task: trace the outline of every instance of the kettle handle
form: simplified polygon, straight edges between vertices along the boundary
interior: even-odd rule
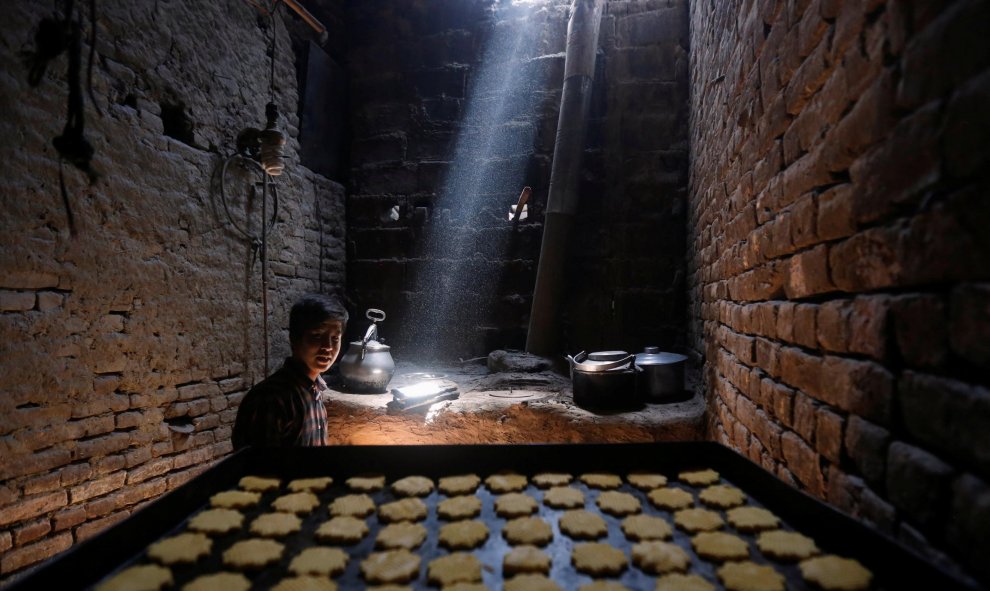
[[[366,318],[374,322],[385,321],[386,316],[385,312],[379,309],[372,308],[367,310],[366,314]]]

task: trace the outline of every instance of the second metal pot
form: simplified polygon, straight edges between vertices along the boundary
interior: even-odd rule
[[[637,376],[637,387],[642,398],[647,402],[669,402],[683,399],[685,395],[684,386],[684,376],[687,357],[680,354],[660,351],[658,347],[646,347],[644,351],[635,355],[635,365],[640,371]]]

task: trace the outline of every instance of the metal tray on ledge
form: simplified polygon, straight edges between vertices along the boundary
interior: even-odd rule
[[[686,489],[696,497],[701,487],[692,487],[676,480],[681,470],[711,468],[720,473],[720,482],[742,488],[750,505],[766,507],[782,520],[781,528],[796,531],[814,539],[823,552],[856,559],[874,573],[871,589],[965,589],[969,587],[877,531],[796,490],[732,450],[713,442],[663,442],[643,444],[572,444],[356,446],[282,449],[246,449],[230,456],[196,478],[95,537],[77,545],[14,583],[9,589],[87,588],[128,565],[150,562],[145,552],[148,545],[163,537],[183,531],[189,518],[208,506],[211,494],[236,487],[244,475],[276,476],[284,481],[281,492],[265,493],[260,507],[247,511],[243,530],[215,538],[211,555],[192,566],[171,567],[177,589],[200,574],[222,570],[221,555],[235,541],[248,537],[247,524],[281,493],[290,478],[333,476],[333,486],[319,495],[321,506],[304,518],[301,531],[281,540],[287,548],[280,563],[250,575],[253,589],[267,589],[288,574],[288,563],[302,549],[315,544],[312,532],[329,517],[328,506],[334,497],[349,493],[344,483],[349,476],[367,473],[385,474],[388,484],[407,475],[424,475],[436,481],[440,476],[473,473],[482,478],[505,469],[530,476],[543,471],[568,472],[576,477],[570,485],[585,492],[587,510],[600,513],[595,503],[598,491],[587,487],[576,478],[586,472],[610,472],[623,476],[632,471],[651,471],[666,475],[670,486]],[[491,533],[484,544],[471,552],[484,564],[483,581],[490,590],[502,589],[502,558],[510,547],[500,533],[507,520],[494,514],[495,495],[482,484],[475,493],[482,501],[482,514],[476,518],[485,522]],[[569,556],[576,542],[558,530],[560,511],[540,503],[537,515],[551,524],[555,539],[543,549],[552,558],[551,576],[563,590],[574,590],[593,579],[574,570]],[[434,590],[425,577],[429,561],[449,552],[438,545],[437,532],[445,522],[437,517],[436,504],[446,497],[435,490],[423,500],[431,510],[423,523],[430,534],[417,551],[421,558],[420,574],[411,584],[415,590]],[[345,571],[335,579],[341,589],[364,589],[359,566],[362,559],[374,550],[374,541],[381,526],[375,513],[367,518],[370,533],[358,544],[342,547],[352,556]],[[776,562],[762,555],[755,544],[755,534],[740,533],[727,524],[722,530],[742,537],[749,544],[751,561],[771,565],[785,577],[788,590],[811,589],[801,576],[797,564]],[[675,527],[673,540],[691,556],[691,572],[703,576],[718,589],[724,589],[715,574],[719,564],[702,559],[693,551],[689,534]],[[654,590],[657,579],[631,564],[616,580],[631,589]],[[629,558],[632,543],[623,536],[619,518],[603,514],[609,533],[601,540],[623,550]],[[624,482],[620,489],[639,498],[644,513],[663,517],[673,524],[671,513],[652,506],[645,493]],[[370,494],[378,505],[395,499],[389,488]],[[543,491],[530,483],[524,492],[542,502]]]

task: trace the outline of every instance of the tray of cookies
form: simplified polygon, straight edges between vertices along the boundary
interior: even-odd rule
[[[111,591],[128,589],[323,590],[341,589],[490,590],[725,590],[967,588],[964,584],[876,531],[795,490],[728,448],[707,441],[647,444],[383,446],[242,450],[105,532],[77,546],[15,584],[13,589],[41,588],[71,579],[80,587]]]

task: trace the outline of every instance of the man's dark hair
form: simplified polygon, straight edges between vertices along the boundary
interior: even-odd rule
[[[291,343],[297,343],[306,331],[311,329],[328,320],[340,320],[343,329],[348,321],[348,313],[337,297],[318,294],[309,294],[297,300],[291,309],[289,321],[289,335]]]

